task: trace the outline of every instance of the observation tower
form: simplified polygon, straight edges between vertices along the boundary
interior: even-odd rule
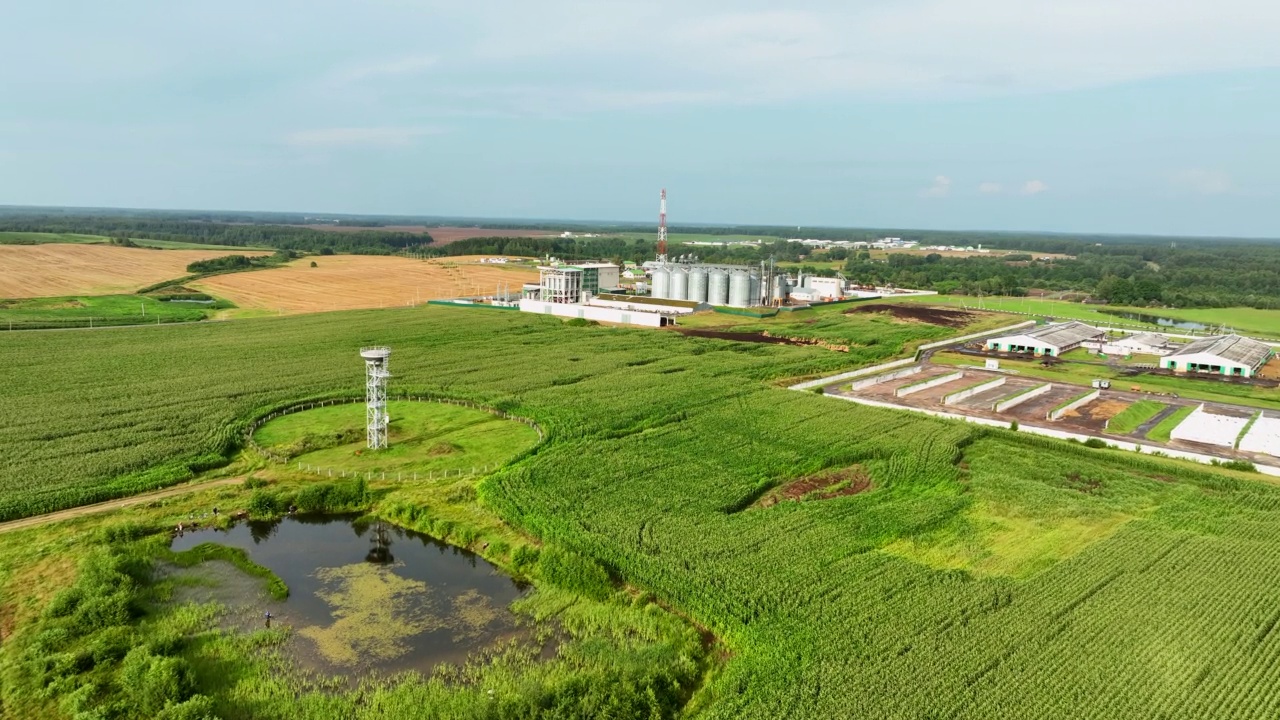
[[[367,448],[373,450],[387,448],[387,430],[389,422],[386,406],[386,382],[391,375],[389,371],[389,363],[390,347],[362,347],[360,354],[366,365],[366,390]]]

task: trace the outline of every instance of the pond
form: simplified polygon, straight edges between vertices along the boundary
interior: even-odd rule
[[[475,554],[437,541],[425,535],[383,523],[360,521],[352,516],[289,517],[275,522],[240,522],[227,531],[207,530],[186,533],[174,540],[171,547],[178,552],[209,541],[245,550],[253,561],[274,571],[290,588],[290,597],[283,602],[266,601],[261,593],[247,593],[243,604],[252,604],[258,628],[267,623],[266,612],[271,612],[271,625],[292,628],[288,649],[300,666],[325,673],[350,676],[371,671],[387,674],[410,670],[426,673],[443,661],[460,665],[475,651],[530,634],[508,606],[530,589]]]
[[[1100,309],[1099,312],[1143,323],[1156,325],[1162,327],[1184,330],[1202,331],[1209,330],[1210,326],[1202,323],[1128,311]]]

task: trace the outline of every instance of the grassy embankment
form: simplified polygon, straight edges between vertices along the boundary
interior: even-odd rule
[[[39,244],[112,244],[112,239],[104,236],[83,234],[0,231],[0,244],[20,244],[24,245]],[[129,242],[138,247],[161,249],[224,250],[250,250],[273,251],[272,248],[253,246],[233,246],[201,243],[135,238],[131,238]]]
[[[1137,430],[1140,426],[1153,418],[1168,406],[1159,402],[1143,400],[1134,403],[1110,419],[1107,426],[1108,432],[1123,435],[1127,435]]]

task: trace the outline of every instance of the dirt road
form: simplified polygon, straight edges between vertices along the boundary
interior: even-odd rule
[[[244,477],[235,477],[194,484],[178,486],[140,495],[59,511],[52,513],[24,518],[0,524],[0,534],[42,525],[133,506],[164,498],[171,497],[191,492],[235,484],[243,481]]]

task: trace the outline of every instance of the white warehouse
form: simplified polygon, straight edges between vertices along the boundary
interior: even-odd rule
[[[1161,367],[1181,373],[1199,373],[1240,377],[1254,377],[1270,359],[1274,348],[1264,343],[1236,335],[1207,338],[1190,343],[1161,360]]]
[[[1021,334],[989,339],[986,344],[986,350],[1015,353],[1027,353],[1039,356],[1045,355],[1057,357],[1088,342],[1093,343],[1102,343],[1105,339],[1105,331],[1080,322],[1070,322],[1042,326]]]

